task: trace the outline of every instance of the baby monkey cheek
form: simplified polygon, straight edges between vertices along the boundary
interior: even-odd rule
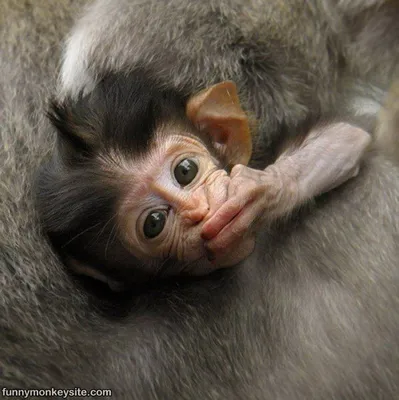
[[[200,227],[193,226],[191,227],[187,227],[187,229],[181,231],[181,234],[178,239],[177,254],[177,259],[182,262],[192,262],[199,259],[204,258],[206,255],[203,242],[200,237]]]

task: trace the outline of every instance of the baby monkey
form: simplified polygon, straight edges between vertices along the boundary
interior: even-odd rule
[[[256,233],[265,224],[287,215],[306,201],[335,187],[357,174],[360,160],[371,139],[365,131],[346,123],[334,123],[314,128],[302,139],[287,144],[275,163],[262,170],[251,169],[247,165],[251,159],[252,143],[248,119],[240,104],[235,83],[228,81],[219,83],[191,96],[184,96],[174,90],[164,87],[140,70],[127,75],[113,75],[103,79],[91,93],[53,103],[49,115],[59,134],[56,150],[51,161],[41,170],[39,181],[39,209],[44,228],[66,263],[76,271],[107,282],[134,282],[174,275],[199,275],[208,273],[218,268],[236,265],[254,250]]]

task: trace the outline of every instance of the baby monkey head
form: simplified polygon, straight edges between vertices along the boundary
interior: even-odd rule
[[[42,169],[39,181],[39,208],[44,227],[54,245],[65,259],[76,271],[107,281],[151,279],[155,277],[183,274],[204,274],[220,266],[211,262],[213,255],[207,254],[205,243],[201,236],[202,226],[228,198],[229,178],[226,169],[234,164],[247,164],[251,154],[251,139],[246,115],[241,108],[234,82],[221,82],[189,97],[184,97],[174,90],[165,87],[140,70],[128,75],[111,75],[102,80],[91,93],[51,104],[49,116],[58,133],[57,148],[50,163]]]

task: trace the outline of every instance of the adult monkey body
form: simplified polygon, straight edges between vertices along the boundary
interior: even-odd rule
[[[390,89],[379,115],[377,127],[377,139],[378,147],[386,154],[390,156],[393,161],[399,162],[399,134],[398,136],[399,128],[399,80],[395,81]]]
[[[200,4],[194,1],[146,2],[126,0],[117,3],[104,0],[94,3],[77,24],[70,38],[61,72],[61,93],[76,96],[82,89],[90,89],[105,73],[129,70],[138,66],[148,70],[162,82],[172,83],[177,89],[190,95],[214,83],[230,79],[237,83],[240,95],[248,99],[244,104],[260,121],[260,130],[269,140],[281,135],[281,130],[296,131],[299,122],[309,118],[310,109],[315,116],[328,114],[344,103],[344,108],[354,103],[353,98],[347,98],[347,94],[360,89],[363,82],[387,89],[393,75],[398,74],[397,23],[398,7],[395,2],[387,1],[366,2],[356,6],[352,3],[336,5],[328,1],[314,1],[305,5],[297,1],[249,1],[244,4],[240,1],[207,1]],[[306,28],[305,32],[298,22],[302,20]],[[383,39],[387,46],[380,46]],[[115,20],[120,22],[115,28]],[[337,91],[343,94],[338,98]],[[357,101],[356,106],[364,105]]]
[[[194,399],[201,393],[203,398],[262,399],[396,398],[398,369],[397,266],[399,225],[397,207],[399,170],[381,157],[371,154],[362,173],[353,181],[318,202],[310,215],[268,237],[270,251],[266,255],[266,268],[251,261],[234,271],[227,271],[190,285],[161,286],[155,291],[115,304],[111,301],[108,305],[127,314],[116,321],[95,311],[101,304],[97,299],[89,297],[69,280],[31,224],[31,201],[21,178],[40,162],[43,148],[37,148],[37,141],[48,127],[39,115],[30,113],[34,96],[52,72],[53,48],[36,40],[35,33],[45,33],[49,40],[56,40],[65,19],[60,2],[50,11],[46,3],[32,2],[33,11],[26,10],[21,21],[21,5],[6,2],[1,16],[10,24],[4,26],[4,41],[0,41],[2,70],[12,75],[0,77],[7,118],[1,128],[7,157],[0,169],[2,186],[0,271],[1,277],[1,365],[0,382],[8,387],[113,387],[115,396],[144,399],[180,397]],[[15,32],[23,37],[29,57],[23,59],[16,43]],[[54,23],[58,31],[47,30],[50,12]],[[43,53],[49,63],[49,71],[44,68]]]

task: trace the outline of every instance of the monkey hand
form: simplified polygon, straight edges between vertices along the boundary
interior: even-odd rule
[[[255,236],[258,226],[290,212],[297,202],[298,190],[295,180],[286,175],[276,165],[272,165],[264,170],[257,170],[241,165],[235,165],[232,170],[228,190],[227,200],[204,224],[202,228],[201,237],[206,241],[205,246],[214,263],[223,266],[234,265],[246,258],[253,251],[255,244]]]

